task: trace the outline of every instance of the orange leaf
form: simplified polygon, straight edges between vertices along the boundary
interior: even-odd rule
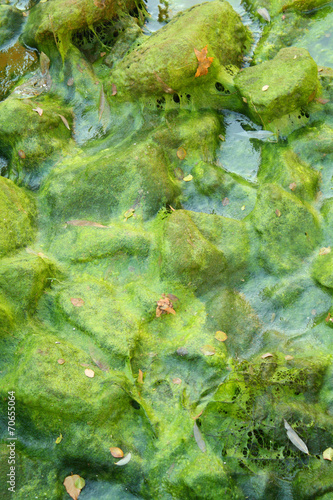
[[[19,157],[22,159],[25,159],[26,157],[26,155],[24,151],[22,150],[18,150],[18,152],[17,152]]]
[[[208,73],[208,69],[211,65],[214,58],[212,57],[207,57],[207,50],[208,52],[207,45],[200,51],[194,48],[194,51],[198,61],[198,67],[196,72],[195,77],[203,76],[207,74]]]
[[[181,160],[185,159],[187,153],[186,152],[184,148],[182,147],[180,147],[177,151],[177,157]]]
[[[80,307],[84,305],[84,300],[80,298],[70,298],[72,304],[76,307]]]
[[[113,457],[118,458],[122,458],[124,455],[123,451],[120,448],[116,447],[110,447],[110,451]]]
[[[143,373],[141,369],[139,369],[138,378],[137,376],[137,381],[138,383],[142,384],[144,383],[143,378]]]

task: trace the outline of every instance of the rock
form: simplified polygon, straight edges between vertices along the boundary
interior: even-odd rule
[[[251,67],[246,68],[235,77],[235,85],[242,97],[246,99],[247,103],[246,111],[252,119],[265,127],[271,122],[308,104],[313,99],[318,87],[317,65],[306,50],[292,47],[281,49],[277,55],[270,61]]]
[[[8,93],[10,89],[14,86],[16,81],[21,77],[29,70],[35,69],[37,62],[37,53],[24,47],[18,42],[14,45],[0,51],[0,99],[3,99]]]
[[[310,254],[319,243],[321,234],[319,214],[307,203],[303,203],[294,195],[285,191],[275,184],[265,184],[259,189],[256,206],[249,219],[252,223],[260,242],[259,261],[272,274],[290,272],[302,266],[302,259]]]
[[[36,209],[35,204],[31,196],[23,189],[16,186],[11,180],[0,177],[0,257],[4,256],[10,252],[22,247],[32,242],[36,233]]]
[[[322,285],[328,288],[333,288],[333,248],[329,253],[321,255],[317,255],[312,267],[312,277],[316,280]]]
[[[23,19],[22,12],[11,6],[2,4],[0,6],[0,47],[1,47],[10,41],[20,30]]]

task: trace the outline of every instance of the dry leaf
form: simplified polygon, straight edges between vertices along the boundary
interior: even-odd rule
[[[244,97],[242,97],[243,102],[246,103],[247,103],[247,99]]]
[[[122,458],[124,455],[123,451],[120,448],[116,447],[110,447],[110,451],[113,457],[118,458]]]
[[[61,358],[59,359],[58,360],[58,364],[62,365],[63,364],[65,363],[65,360]]]
[[[69,78],[67,82],[67,86],[72,86],[74,83],[74,78],[72,77],[70,78]]]
[[[331,321],[332,317],[331,319],[331,314],[329,311],[328,314],[326,318],[325,319],[326,322]]]
[[[22,150],[18,150],[18,152],[17,152],[19,157],[22,159],[25,159],[26,157],[26,155],[24,151]]]
[[[333,448],[329,447],[331,448],[327,448],[323,453],[323,459],[327,460],[332,461],[333,455]]]
[[[60,432],[59,438],[58,436],[55,442],[57,444],[58,444],[62,441],[63,437],[61,433]]]
[[[301,451],[309,455],[309,453],[308,449],[306,445],[303,441],[298,435],[292,428],[284,418],[284,426],[287,431],[287,435],[291,442]]]
[[[85,373],[86,376],[90,378],[93,378],[95,375],[94,371],[91,369],[86,368],[84,373]]]
[[[320,98],[316,98],[315,101],[321,104],[325,104],[329,102],[329,100],[327,99]]]
[[[266,353],[262,355],[261,358],[264,359],[271,357],[272,357],[274,356],[270,353]]]
[[[330,253],[331,252],[331,248],[330,246],[328,247],[324,247],[319,250],[319,255],[325,255]]]
[[[266,8],[260,8],[258,9],[257,10],[258,14],[264,19],[269,22],[271,21],[269,13]]]
[[[216,352],[214,347],[210,345],[206,345],[200,349],[202,353],[206,356],[211,356],[215,354],[215,352]]]
[[[194,436],[198,446],[203,453],[206,452],[206,446],[200,431],[195,421],[193,426]]]
[[[290,355],[286,355],[285,358],[286,361],[290,361],[294,359],[294,357]]]
[[[161,83],[162,88],[165,93],[172,94],[176,92],[166,84],[156,72],[154,72],[154,74],[158,82]]]
[[[269,87],[269,85],[265,85],[262,87],[262,91],[267,91]]]
[[[124,214],[124,216],[126,220],[133,216],[135,212],[135,209],[131,208],[127,210]]]
[[[28,17],[29,13],[29,11],[25,12],[22,12],[22,14],[24,17]]]
[[[99,227],[105,228],[109,226],[107,226],[91,221],[85,220],[70,220],[65,222],[67,224],[75,226],[82,226]]]
[[[102,83],[100,94],[99,103],[99,122],[101,119],[104,111],[105,105],[105,97],[103,85]]]
[[[106,54],[106,52],[101,52],[100,55],[100,57],[104,57]]]
[[[281,212],[277,209],[276,208],[275,213],[279,218],[281,216]]]
[[[137,380],[138,383],[142,384],[144,383],[143,378],[143,373],[141,369],[139,369]]]
[[[296,182],[291,182],[293,183],[289,184],[289,189],[293,191],[295,190],[297,186]]]
[[[194,51],[198,61],[198,67],[196,72],[195,77],[203,76],[207,74],[208,73],[208,69],[211,65],[214,58],[212,57],[207,57],[207,50],[208,52],[207,45],[200,51],[194,48]]]
[[[66,477],[63,483],[65,487],[67,492],[71,497],[73,500],[77,500],[83,487],[84,487],[85,483],[84,479],[79,476],[80,475],[75,475],[77,474]],[[81,486],[79,487],[76,486]]]
[[[70,130],[70,127],[67,120],[63,115],[59,114],[58,115],[61,119],[68,130]]]
[[[160,317],[162,314],[167,313],[171,314],[170,313],[175,315],[176,313],[173,308],[173,304],[171,300],[163,294],[162,293],[162,297],[158,302],[157,300],[156,317]]]
[[[177,157],[181,160],[185,159],[186,155],[187,154],[185,149],[182,147],[180,147],[177,151]]]
[[[217,331],[215,335],[215,339],[219,341],[224,342],[228,338],[225,332],[221,331]]]
[[[170,293],[166,295],[168,296],[167,297],[171,300],[173,301],[177,301],[179,300],[178,297]]]
[[[115,84],[113,82],[112,85],[112,96],[116,95],[117,93],[117,88]]]
[[[43,112],[43,109],[42,109],[38,107],[36,108],[31,109],[39,114],[39,116],[42,116]]]
[[[308,103],[312,101],[313,101],[314,98],[316,94],[317,90],[316,88],[309,96],[308,99]]]
[[[122,466],[127,464],[131,459],[131,453],[128,453],[123,459],[118,462],[115,463],[115,465]]]
[[[180,385],[182,382],[183,381],[179,378],[176,378],[172,379],[172,382],[175,384]]]
[[[78,307],[82,307],[84,304],[84,300],[81,298],[70,298],[70,300],[73,306]]]
[[[183,181],[188,182],[192,180],[193,178],[194,177],[190,174],[186,176],[183,178]]]
[[[229,204],[229,200],[226,196],[222,201],[222,205],[225,206],[227,206]]]

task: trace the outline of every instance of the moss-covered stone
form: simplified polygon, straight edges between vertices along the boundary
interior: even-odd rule
[[[164,27],[124,58],[122,62],[118,64],[111,77],[110,84],[113,82],[117,84],[119,95],[128,98],[130,93],[131,98],[151,94],[160,95],[174,93],[197,86],[207,85],[208,82],[218,82],[227,88],[232,87],[232,83],[227,68],[231,65],[231,73],[240,66],[244,50],[248,45],[250,38],[248,31],[242,24],[239,17],[227,2],[220,0],[199,5],[177,15]],[[198,61],[195,55],[194,48],[201,50],[208,45],[208,56],[214,58],[213,62],[206,75],[195,78]]]
[[[333,254],[330,250],[330,247],[326,247],[330,253],[325,253],[322,255],[317,255],[317,256],[313,264],[312,271],[312,277],[316,280],[322,285],[329,288],[333,288]],[[327,250],[325,248],[324,252]]]
[[[34,239],[36,230],[36,209],[33,199],[24,190],[19,188],[10,180],[0,177],[0,257],[5,255],[11,251],[28,244]]]
[[[321,232],[319,215],[310,205],[303,203],[294,195],[273,184],[266,184],[259,191],[255,208],[249,219],[253,224],[260,241],[259,260],[266,269],[273,273],[287,272],[296,269],[302,265],[302,259],[311,253],[320,241]]]
[[[284,48],[277,54],[273,60],[252,67],[246,68],[235,77],[235,84],[242,97],[246,99],[247,104],[246,111],[254,121],[266,126],[271,122],[307,104],[313,98],[318,86],[317,65],[305,49],[291,48]],[[261,90],[267,86],[267,90]]]
[[[0,47],[10,40],[19,30],[23,21],[22,12],[18,10],[10,5],[0,4]]]
[[[209,288],[224,280],[227,272],[228,272],[226,259],[221,250],[208,241],[204,237],[191,219],[190,215],[187,211],[181,210],[176,210],[164,221],[162,254],[161,275],[169,279],[174,279],[195,288]]]
[[[12,329],[14,322],[14,317],[12,309],[2,295],[0,297],[0,337],[3,337],[9,334]]]

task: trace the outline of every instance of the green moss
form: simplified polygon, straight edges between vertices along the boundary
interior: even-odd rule
[[[19,188],[10,180],[0,177],[0,257],[5,255],[14,250],[30,243],[35,238],[36,224],[35,226],[36,210],[35,205],[32,199],[24,190]]]
[[[14,317],[12,309],[9,305],[7,301],[1,295],[0,298],[0,337],[3,337],[9,334],[10,331],[12,330],[14,321]]]
[[[265,184],[259,191],[255,208],[249,219],[253,224],[259,238],[260,244],[259,259],[263,266],[270,272],[274,273],[289,272],[296,269],[302,265],[302,259],[311,253],[320,241],[321,232],[319,215],[310,205],[303,203],[294,195],[273,184]]]
[[[23,20],[23,17],[21,12],[12,6],[8,5],[0,4],[0,46],[4,45],[5,43],[10,41],[10,40],[19,30]]]
[[[272,60],[255,66],[246,68],[235,77],[235,84],[242,97],[246,98],[247,104],[246,111],[252,119],[266,127],[271,121],[281,117],[303,106],[306,106],[311,98],[312,94],[316,92],[318,84],[317,67],[315,63],[307,51],[303,49],[293,48],[285,48],[280,50],[276,57]],[[265,91],[261,90],[267,85],[270,87]]]
[[[315,279],[322,285],[329,288],[333,288],[333,253],[329,253],[322,255],[317,255],[312,267],[312,275],[314,279]]]

